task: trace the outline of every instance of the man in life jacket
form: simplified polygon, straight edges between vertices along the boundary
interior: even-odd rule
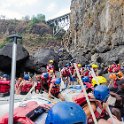
[[[48,74],[49,72],[49,76],[52,80],[52,78],[56,78],[56,76],[53,69],[49,70]]]
[[[42,73],[40,79],[41,77],[41,90],[45,90],[43,91],[48,92],[51,79],[49,76],[50,75],[46,72],[44,73]]]
[[[96,117],[96,119],[98,119],[103,118],[107,116],[107,114],[104,108],[103,109],[103,105],[101,101],[100,100],[96,100],[93,94],[92,93],[88,93],[88,96],[93,110]],[[85,112],[87,116],[88,122],[88,124],[93,124],[93,119],[91,113],[91,112],[87,103],[87,101],[83,92],[73,98],[73,101],[81,106],[82,108]],[[97,92],[96,93],[97,95]],[[103,95],[104,97],[104,94]]]
[[[91,65],[96,75],[97,77],[98,75],[98,70],[99,66],[97,64],[93,64]]]
[[[9,75],[7,74],[3,74],[1,80],[7,81],[9,79]]]
[[[40,93],[41,89],[41,84],[40,75],[36,75],[35,78],[37,83],[35,87],[35,93],[38,93],[36,94]]]
[[[48,73],[50,70],[53,70],[54,74],[55,73],[55,69],[53,63],[55,62],[53,60],[49,60],[47,67],[46,68]]]
[[[22,82],[21,89],[21,93],[19,94],[23,95],[27,94],[31,88],[33,84],[33,83],[30,79],[29,75],[27,74],[25,74],[23,78],[24,78]]]
[[[49,87],[49,93],[48,91],[49,97],[52,97],[53,96],[58,98],[62,100],[63,102],[65,99],[60,92],[60,90],[61,78],[54,78],[56,79],[52,79]]]
[[[119,98],[120,100],[119,96],[116,96],[118,95],[112,92],[110,92],[109,88],[105,85],[99,85],[95,87],[94,92],[94,96],[96,99],[101,101],[102,103],[103,101],[103,106],[106,111],[107,111],[106,104],[106,100],[108,105],[109,103],[108,98],[109,100],[110,96],[113,96],[117,98],[116,101],[117,103],[118,99],[120,102]],[[120,121],[121,119],[121,114],[119,110],[119,109],[114,106],[110,106],[110,109],[113,115],[115,115]],[[110,99],[110,101],[115,101],[111,99]]]
[[[111,73],[109,76],[109,79],[111,79],[110,82],[110,90],[114,92],[116,92],[118,90],[118,86],[117,81],[119,81],[120,80],[116,74],[115,73]]]
[[[20,94],[21,90],[21,84],[22,86],[23,77],[22,79],[21,77],[17,79],[15,86],[15,92],[16,94]]]
[[[65,64],[65,65],[60,72],[60,78],[62,78],[62,79],[65,84],[66,88],[67,88],[67,87],[70,83],[70,72],[68,68],[68,64]]]
[[[72,85],[76,85],[77,81],[77,76],[76,71],[72,62],[71,64],[68,69],[69,69],[70,75],[70,84]]]

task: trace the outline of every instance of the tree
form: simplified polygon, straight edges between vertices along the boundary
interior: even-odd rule
[[[37,18],[39,22],[45,22],[45,15],[41,14],[37,14]]]
[[[33,16],[31,19],[31,24],[35,24],[41,22],[45,22],[45,15],[41,14],[37,14],[37,16]]]

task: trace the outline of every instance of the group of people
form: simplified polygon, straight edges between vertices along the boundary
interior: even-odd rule
[[[102,65],[102,69],[103,69],[107,70],[108,74],[108,79],[107,79],[99,73],[101,68],[99,68],[98,64],[94,64],[82,66],[80,63],[76,63],[76,67],[75,69],[75,67],[73,63],[68,63],[64,65],[60,71],[59,70],[60,75],[58,78],[56,75],[56,71],[53,64],[54,62],[53,60],[49,60],[48,64],[46,67],[46,71],[40,74],[36,74],[32,77],[31,78],[29,73],[24,73],[24,76],[19,78],[16,80],[15,89],[15,93],[18,94],[23,94],[21,95],[27,94],[34,85],[35,85],[34,90],[36,93],[43,93],[43,92],[47,93],[49,98],[56,97],[62,100],[62,101],[66,101],[64,97],[61,93],[61,91],[67,88],[71,85],[74,85],[82,83],[84,84],[94,112],[97,119],[101,118],[105,118],[107,114],[106,115],[107,112],[105,103],[109,104],[110,109],[112,113],[117,119],[117,120],[122,121],[122,117],[124,117],[124,76],[122,71],[123,71],[120,64],[113,63],[113,64],[107,67],[107,68]],[[88,123],[90,123],[93,121],[91,115],[85,96],[83,94],[83,90],[80,95],[73,99],[75,103],[79,104],[82,107],[86,114],[88,119]],[[80,82],[79,78],[76,71],[76,68],[77,68],[82,80],[82,82]],[[0,80],[7,80],[7,75],[3,75]],[[105,96],[108,96],[109,93],[110,97],[106,99],[105,100]],[[61,89],[62,85],[62,81],[64,83],[64,87],[62,88]],[[105,88],[103,85],[103,88],[101,84],[105,84]],[[104,120],[101,121],[105,122]],[[108,123],[107,121],[106,124]]]

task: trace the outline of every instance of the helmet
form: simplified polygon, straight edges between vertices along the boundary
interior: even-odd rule
[[[49,76],[49,74],[48,73],[44,73],[41,75],[45,78],[48,78]]]
[[[123,77],[123,73],[120,71],[116,74],[120,77]]]
[[[98,65],[96,64],[92,64],[92,68],[95,68],[93,69],[98,68]]]
[[[85,113],[81,107],[75,103],[71,102],[59,102],[53,106],[48,112],[47,118],[46,119],[45,124],[74,124],[78,123],[85,124],[87,123],[87,118]]]
[[[88,76],[84,76],[82,79],[83,82],[90,82],[90,80]]]
[[[92,67],[89,65],[85,65],[85,68],[90,69]]]
[[[77,64],[78,67],[82,67],[82,65],[81,64]]]
[[[115,80],[117,78],[116,74],[113,73],[109,75],[109,78]]]
[[[49,63],[53,63],[54,61],[53,60],[49,60]]]
[[[66,65],[65,63],[65,67],[69,67],[70,66],[68,62]]]
[[[92,78],[92,85],[94,86],[99,84],[103,84],[107,83],[107,79],[105,77],[101,76],[96,76],[96,78]]]
[[[108,87],[105,85],[99,85],[95,87],[94,91],[94,95],[96,99],[101,101],[105,102],[109,96],[110,91]]]
[[[9,76],[7,74],[3,74],[2,78],[3,77],[4,78],[8,78]]]
[[[25,80],[29,80],[29,75],[27,74],[25,74],[24,77]]]
[[[59,85],[61,82],[61,78],[56,78],[55,82],[54,83]]]

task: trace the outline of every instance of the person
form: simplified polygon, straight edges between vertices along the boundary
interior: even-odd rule
[[[65,100],[65,99],[60,92],[60,90],[61,78],[54,78],[56,79],[52,79],[50,84],[49,89],[48,96],[51,97],[53,96],[59,98],[63,101]]]
[[[91,66],[93,69],[96,75],[98,75],[98,70],[99,66],[96,64],[92,64]]]
[[[51,78],[52,80],[52,78],[56,78],[56,76],[53,69],[52,69],[48,71],[50,79]]]
[[[60,102],[54,105],[48,112],[48,114],[46,118],[45,124],[87,124],[87,118],[85,113],[80,106],[75,103],[71,102],[67,102],[63,101],[65,102]]]
[[[70,83],[70,72],[68,68],[68,64],[65,64],[61,71],[60,72],[60,78],[62,78],[62,79],[65,84],[66,88],[67,88],[67,87]]]
[[[22,95],[26,95],[30,90],[33,85],[33,81],[31,80],[29,75],[27,74],[25,74],[22,81],[22,85],[19,87],[21,87],[21,91],[20,94]]]
[[[53,63],[55,62],[53,60],[49,60],[48,65],[46,67],[48,73],[50,70],[54,70],[53,71],[55,74],[55,69]]]
[[[97,124],[113,124],[113,122],[111,118],[107,119],[109,120],[101,119],[97,122],[99,123]],[[119,119],[113,118],[115,123],[116,124],[123,124],[123,122],[118,120]]]
[[[15,92],[16,94],[20,94],[21,90],[21,86],[22,84],[23,78],[19,77],[16,82],[15,87]]]
[[[2,76],[2,80],[7,81],[9,79],[9,75],[7,74],[3,74]]]
[[[46,91],[44,92],[48,92],[51,79],[49,76],[50,75],[46,72],[44,73],[42,73],[40,77],[41,79],[41,90]]]
[[[41,76],[37,75],[35,77],[37,83],[35,87],[35,93],[38,93],[36,94],[40,93],[41,89],[41,82],[40,77]]]
[[[109,76],[110,82],[109,86],[111,91],[116,92],[118,88],[117,82],[118,80],[118,78],[115,73],[111,73]]]

